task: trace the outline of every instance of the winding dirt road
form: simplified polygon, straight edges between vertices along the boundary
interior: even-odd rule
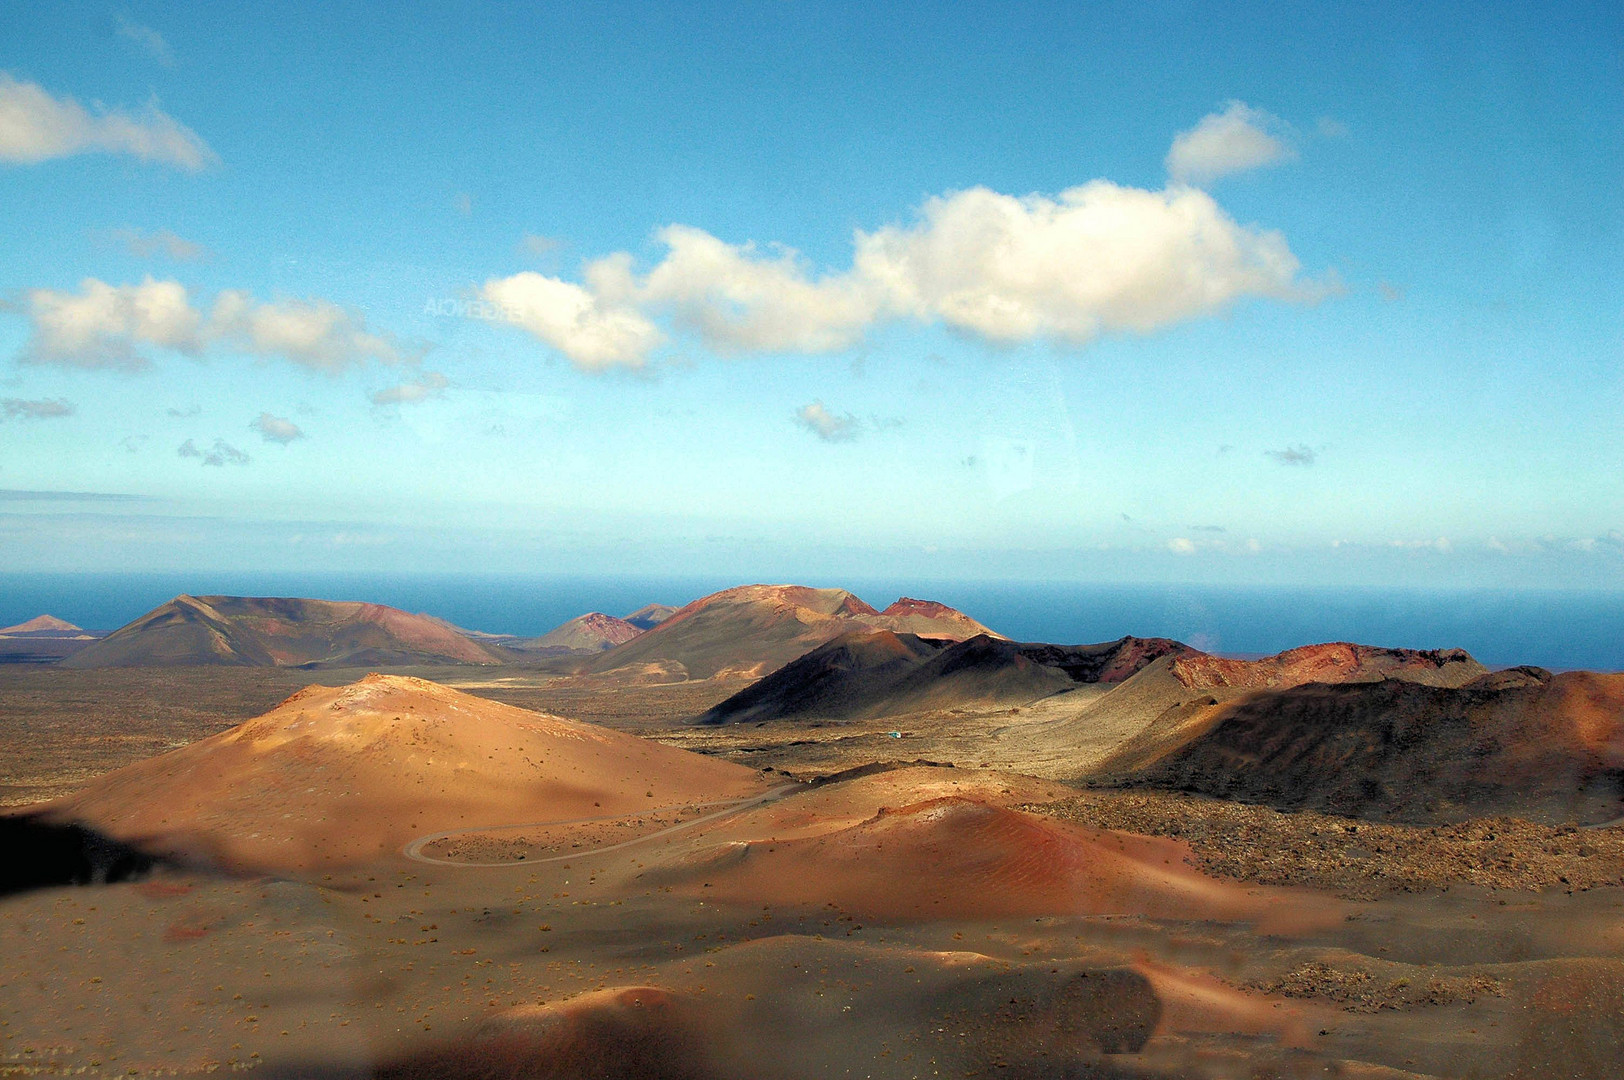
[[[762,794],[744,799],[702,803],[690,803],[655,808],[637,813],[467,828],[425,835],[405,844],[400,852],[407,858],[425,864],[465,868],[493,868],[535,865],[589,857],[645,843],[697,825],[723,818],[776,800],[797,791],[806,790],[809,785],[798,783],[777,787]],[[718,806],[722,809],[618,843],[543,858],[482,862],[446,860],[423,854],[422,849],[431,843],[459,836],[527,829],[622,820],[682,810]]]

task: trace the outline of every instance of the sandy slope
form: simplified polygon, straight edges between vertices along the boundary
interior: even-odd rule
[[[373,675],[344,688],[309,687],[264,715],[213,737],[110,774],[82,792],[43,808],[54,819],[79,821],[150,848],[217,860],[232,867],[292,872],[352,865],[392,854],[421,834],[470,826],[636,812],[646,807],[747,796],[764,790],[757,773],[742,767],[597,727],[521,710],[406,677]]]
[[[865,917],[891,920],[987,918],[1027,915],[1095,915],[1134,914],[1157,918],[1248,920],[1272,915],[1281,902],[1270,890],[1249,889],[1220,881],[1187,867],[1188,848],[1178,842],[1082,828],[1030,815],[978,799],[953,794],[879,810],[872,818],[844,828],[797,838],[769,837],[713,849],[688,866],[673,867],[662,879],[710,900],[746,904],[834,906]],[[1306,902],[1299,897],[1294,903],[1300,916]]]

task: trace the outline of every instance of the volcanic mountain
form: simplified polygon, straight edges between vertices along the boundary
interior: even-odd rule
[[[650,629],[669,618],[678,609],[670,605],[651,603],[623,617],[626,622],[642,630]]]
[[[1258,660],[1237,660],[1186,649],[1157,658],[1119,683],[1079,687],[1077,691],[1040,700],[1026,708],[1021,741],[1031,755],[1022,767],[1039,775],[1071,780],[1083,777],[1154,722],[1165,727],[1204,708],[1257,693],[1311,683],[1367,683],[1390,679],[1430,685],[1458,686],[1484,674],[1486,669],[1461,650],[1421,651],[1332,643],[1302,647]]]
[[[509,647],[529,652],[552,655],[602,652],[637,637],[644,630],[630,621],[597,612],[591,612],[568,621],[538,638],[512,642]]]
[[[1624,676],[1577,672],[1554,675],[1535,667],[1485,674],[1463,685],[1449,686],[1392,678],[1377,682],[1307,683],[1212,704],[1195,703],[1167,711],[1116,751],[1097,771],[1135,782],[1294,809],[1307,808],[1355,816],[1423,823],[1450,821],[1478,815],[1504,814],[1544,821],[1610,821],[1624,815]]]
[[[64,634],[81,635],[86,633],[83,629],[71,623],[48,614],[43,614],[23,623],[0,629],[0,636],[12,636],[37,634],[56,635]]]
[[[587,666],[590,673],[637,668],[669,678],[705,679],[723,672],[765,674],[848,631],[881,629],[956,640],[980,635],[999,636],[966,615],[943,605],[903,598],[879,612],[846,590],[780,585],[748,585],[730,589],[693,601],[636,638],[601,655]]]
[[[104,635],[100,633],[86,631],[76,625],[50,615],[41,615],[19,624],[0,629],[0,662],[42,662],[60,659],[81,650]]]
[[[266,872],[295,872],[357,864],[389,855],[417,836],[460,828],[629,814],[671,805],[754,795],[765,787],[755,770],[598,727],[488,701],[414,678],[374,674],[343,688],[309,686],[268,713],[216,735],[104,776],[79,793],[37,809],[47,821],[82,824],[148,852]]]
[[[1125,638],[1105,644],[1074,646],[1020,643],[980,634],[959,642],[885,630],[848,632],[807,653],[717,705],[699,718],[700,723],[755,722],[794,718],[845,721],[956,707],[994,708],[1021,705],[1087,684],[1117,684],[1163,656],[1190,654],[1188,647],[1167,639]]]
[[[207,665],[301,667],[368,667],[419,664],[500,664],[508,658],[499,648],[471,639],[446,621],[375,604],[304,599],[181,595],[67,659],[65,666],[80,668]]]

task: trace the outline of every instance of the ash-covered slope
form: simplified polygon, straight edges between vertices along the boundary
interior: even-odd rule
[[[1073,780],[1083,777],[1134,740],[1176,738],[1181,725],[1205,708],[1267,689],[1283,689],[1308,682],[1336,683],[1377,681],[1392,678],[1428,684],[1460,685],[1486,672],[1482,666],[1461,650],[1417,651],[1334,643],[1301,647],[1257,660],[1235,660],[1191,650],[1160,656],[1103,693],[1056,695],[1031,706],[1020,739],[1032,756],[1025,766],[1043,776]]]
[[[822,645],[709,710],[698,721],[712,724],[790,719],[857,720],[933,709],[1006,707],[1024,704],[1083,685],[1119,682],[1161,657],[1190,651],[1172,640],[1128,638],[1096,645],[1066,646],[1016,642],[980,634],[959,642],[884,631],[853,631]]]
[[[272,872],[343,866],[386,857],[417,836],[459,828],[634,813],[660,806],[757,794],[765,785],[754,770],[599,727],[503,705],[414,678],[374,674],[344,688],[309,686],[268,713],[216,735],[99,778],[82,792],[38,808],[45,821],[78,823],[151,853],[218,862],[229,867]]]
[[[880,612],[845,590],[779,585],[752,585],[733,588],[697,600],[676,611],[652,629],[590,661],[587,672],[638,670],[666,678],[705,679],[723,672],[761,675],[848,631],[882,629],[955,640],[993,632],[967,616],[946,606],[904,598]]]
[[[507,658],[499,648],[472,639],[445,621],[376,604],[305,599],[181,595],[66,659],[63,666],[81,668],[211,665],[301,667],[371,667],[417,664],[500,664]]]
[[[1554,675],[1532,667],[1485,674],[1461,686],[1441,686],[1392,677],[1378,682],[1313,683],[1250,694],[1222,703],[1193,702],[1166,712],[1099,767],[1099,776],[1293,809],[1305,808],[1362,817],[1426,823],[1502,813],[1540,821],[1597,823],[1624,816],[1624,676],[1576,672]]]

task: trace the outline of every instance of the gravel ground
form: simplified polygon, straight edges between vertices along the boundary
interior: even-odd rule
[[[1371,823],[1312,812],[1287,812],[1179,793],[1092,791],[1056,803],[1028,805],[1021,809],[1091,826],[1174,838],[1190,843],[1196,865],[1214,875],[1264,884],[1310,886],[1357,899],[1372,899],[1398,892],[1431,892],[1462,884],[1497,890],[1585,889],[1624,885],[1624,827],[1585,829],[1572,826],[1545,826],[1508,818],[1481,818],[1446,826],[1429,827]]]

